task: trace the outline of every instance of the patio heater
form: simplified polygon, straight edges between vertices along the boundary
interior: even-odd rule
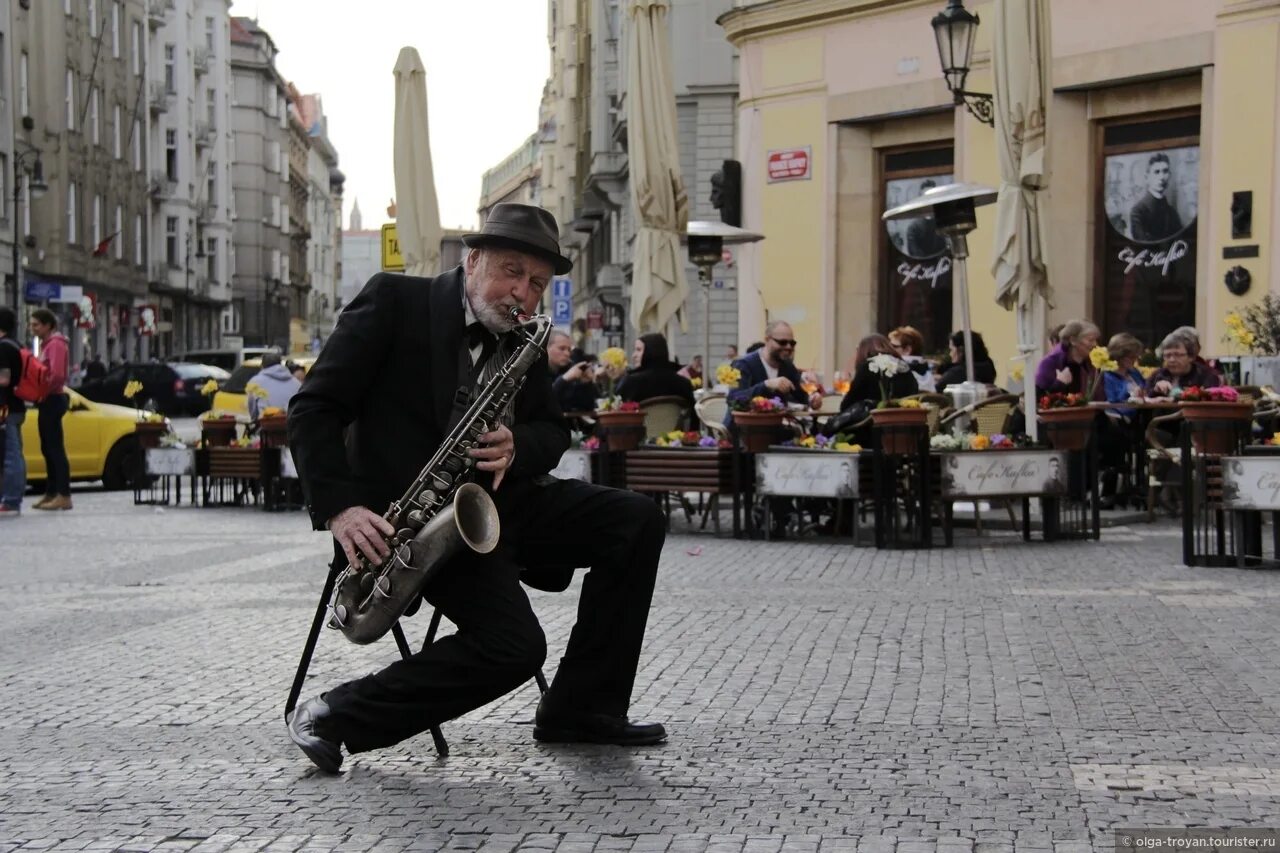
[[[948,385],[947,391],[957,409],[977,402],[986,397],[986,385],[975,381],[973,358],[972,336],[966,265],[968,255],[967,236],[976,226],[975,207],[993,203],[997,197],[997,189],[963,182],[929,188],[914,200],[886,211],[881,220],[920,218],[932,218],[938,231],[946,237],[954,260],[953,275],[956,297],[960,303],[962,330],[964,340],[966,381],[957,385]]]
[[[688,222],[686,234],[690,262],[697,266],[704,296],[703,364],[705,372],[711,363],[710,339],[711,335],[711,309],[710,305],[714,266],[722,261],[723,246],[757,242],[764,236],[721,222],[696,220]]]

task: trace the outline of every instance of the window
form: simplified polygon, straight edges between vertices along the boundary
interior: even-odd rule
[[[134,21],[132,25],[132,38],[131,65],[132,71],[135,76],[140,76],[142,72],[143,40],[142,35],[142,22]]]
[[[289,257],[284,255],[281,259],[281,273],[280,278],[283,283],[289,283],[290,280]]]
[[[176,93],[176,47],[172,44],[166,44],[164,47],[164,71],[165,91],[169,93]]]
[[[1176,327],[1195,324],[1197,291],[1197,228],[1200,180],[1200,117],[1198,112],[1179,116],[1104,124],[1094,172],[1101,191],[1097,193],[1094,298],[1105,327],[1124,329],[1152,347]]]
[[[72,14],[72,0],[64,0],[64,13],[68,16]]]
[[[90,95],[90,124],[92,141],[94,145],[99,145],[101,141],[100,100],[100,90],[96,87],[92,87]]]
[[[134,261],[136,265],[140,267],[144,265],[143,242],[143,218],[141,214],[136,214],[134,224]]]
[[[22,232],[24,236],[29,236],[31,232],[31,197],[29,187],[29,179],[23,180],[22,192],[23,214],[22,212],[23,223]]]
[[[21,116],[26,116],[30,115],[29,89],[29,59],[27,51],[23,51],[20,56],[19,73],[19,105]]]
[[[281,209],[281,205],[280,198],[273,196],[271,199],[271,203],[270,224],[275,227],[280,227]]]
[[[93,196],[92,213],[92,236],[91,245],[94,250],[102,243],[102,200],[100,195],[96,194]]]
[[[178,155],[176,141],[176,130],[172,129],[165,129],[166,151],[166,175],[169,181],[177,182],[178,178]]]
[[[277,99],[274,84],[270,81],[264,81],[265,90],[264,95],[265,110],[268,116],[272,117],[276,117]]]
[[[120,205],[116,205],[113,222],[113,233],[114,257],[118,260],[123,259],[123,246],[124,242],[123,229],[123,207]]]
[[[119,160],[122,156],[122,113],[120,105],[113,105],[113,117],[112,121],[113,133],[113,157]]]
[[[281,252],[277,249],[271,249],[271,278],[278,280],[282,277],[280,275],[281,269]]]
[[[73,70],[68,68],[66,72],[65,81],[65,114],[67,130],[75,130],[75,75]]]
[[[4,91],[7,81],[5,77],[6,62],[4,48],[4,34],[0,32],[0,91]]]
[[[114,0],[112,8],[111,29],[112,51],[113,58],[120,58],[120,25],[122,14],[122,3],[118,0]]]
[[[206,47],[211,55],[215,52],[216,32],[216,19],[210,15],[205,18],[205,35]]]
[[[133,166],[136,171],[140,171],[143,167],[142,158],[142,144],[140,124],[139,120],[135,119],[133,123],[131,135],[133,154]]]
[[[174,268],[178,267],[178,218],[174,216],[170,216],[166,218],[166,234],[165,238],[166,256],[166,260],[169,266]]]
[[[213,161],[209,162],[206,200],[211,209],[217,206],[218,199],[216,190],[217,188],[216,176],[217,170],[217,163]]]
[[[76,208],[77,204],[76,193],[76,185],[74,181],[68,184],[67,203],[67,241],[70,245],[76,243],[77,226],[76,217]]]
[[[207,277],[210,282],[217,282],[217,254],[218,242],[217,238],[208,238],[206,245],[206,260],[207,266],[206,273]]]
[[[89,36],[94,37],[98,34],[97,21],[97,0],[88,0],[88,14]]]
[[[211,128],[217,128],[217,123],[216,117],[217,111],[217,91],[211,88],[206,90],[206,99],[207,121]]]
[[[5,187],[4,182],[7,178],[8,172],[8,158],[5,154],[0,154],[0,219],[8,219],[7,212],[7,203],[8,194]]]
[[[279,142],[273,140],[268,142],[267,153],[265,167],[267,171],[278,171],[280,158],[280,146]]]
[[[926,352],[945,352],[952,327],[952,289],[951,260],[944,237],[935,228],[932,219],[892,220],[880,232],[880,327],[889,328],[910,324],[919,330],[924,338]],[[882,154],[881,189],[884,203],[891,207],[913,199],[927,188],[952,182],[954,149],[946,147],[892,151]]]

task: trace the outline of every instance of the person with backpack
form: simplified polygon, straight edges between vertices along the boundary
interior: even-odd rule
[[[46,495],[33,506],[40,510],[72,510],[70,493],[70,467],[65,447],[62,420],[69,407],[69,396],[65,388],[69,369],[69,343],[66,337],[57,330],[57,317],[52,311],[42,308],[33,311],[30,326],[32,334],[41,342],[40,361],[49,369],[47,392],[38,403],[38,428],[42,453],[46,464]]]
[[[16,313],[8,307],[0,307],[0,425],[0,439],[3,443],[3,450],[0,454],[0,463],[3,467],[0,477],[0,519],[11,519],[19,517],[26,484],[26,468],[22,443],[22,427],[26,413],[25,402],[14,393],[22,378],[23,357],[21,347],[14,338],[17,321]]]

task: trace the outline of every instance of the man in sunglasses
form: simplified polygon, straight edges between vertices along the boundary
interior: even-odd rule
[[[730,401],[746,401],[756,396],[780,397],[784,402],[806,404],[815,410],[821,408],[823,397],[820,390],[808,395],[802,390],[800,373],[793,362],[797,343],[791,326],[784,321],[774,320],[766,326],[764,347],[734,361],[732,366],[740,372],[739,387],[728,392]]]

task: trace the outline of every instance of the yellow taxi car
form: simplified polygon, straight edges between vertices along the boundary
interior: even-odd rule
[[[132,408],[90,401],[68,387],[69,407],[63,420],[64,440],[68,457],[72,481],[102,481],[106,489],[122,489],[130,487],[135,472],[142,469],[137,460],[141,451],[134,436],[137,413]],[[29,407],[22,431],[28,482],[43,481],[47,475],[44,458],[41,452],[38,428],[38,413],[35,407]]]
[[[250,358],[237,367],[214,395],[211,407],[213,411],[234,414],[241,419],[248,420],[248,412],[246,387],[249,382],[261,369],[261,358]],[[308,371],[316,359],[314,355],[286,357],[285,361],[299,365]]]

